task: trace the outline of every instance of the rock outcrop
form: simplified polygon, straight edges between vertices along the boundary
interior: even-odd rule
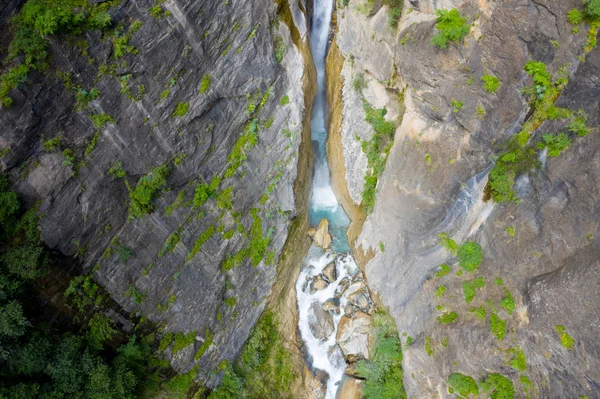
[[[28,82],[11,91],[12,107],[0,109],[2,170],[8,172],[13,186],[30,206],[39,202],[41,236],[50,248],[69,256],[79,256],[85,272],[91,274],[125,310],[139,314],[161,328],[158,332],[197,332],[199,340],[170,360],[174,368],[182,373],[197,364],[205,380],[222,360],[235,358],[261,312],[275,282],[279,254],[287,238],[289,222],[297,216],[297,195],[304,197],[308,186],[303,181],[294,187],[298,175],[306,176],[310,166],[310,143],[299,173],[299,151],[312,99],[302,83],[315,74],[308,69],[306,5],[301,2],[273,2],[269,0],[206,2],[184,0],[159,3],[160,16],[151,15],[152,1],[125,2],[110,11],[112,23],[107,33],[89,32],[74,41],[62,35],[50,36],[51,67],[44,74],[32,72]],[[8,17],[18,3],[0,7],[2,32],[8,32]],[[193,358],[209,333],[213,342],[198,360]],[[126,32],[129,39],[126,50],[115,48]],[[0,42],[3,55],[11,37],[7,34]],[[99,94],[82,103],[81,94],[93,92]]]
[[[378,7],[366,14],[359,10],[360,1],[352,1],[337,10],[338,28],[330,57],[337,51],[342,60],[333,63],[339,75],[329,74],[330,84],[338,88],[332,121],[338,121],[330,139],[339,141],[346,169],[333,174],[335,192],[348,192],[344,206],[351,218],[355,207],[361,205],[366,155],[360,151],[360,143],[373,137],[360,96],[375,108],[387,108],[386,120],[399,122],[386,164],[377,182],[374,206],[353,243],[370,287],[389,309],[401,332],[415,341],[404,350],[405,386],[409,397],[449,397],[446,381],[451,373],[460,372],[481,381],[494,372],[511,378],[519,397],[593,397],[597,394],[600,346],[589,326],[600,322],[591,286],[600,282],[595,269],[599,258],[600,146],[600,110],[597,71],[600,64],[600,48],[584,49],[589,25],[574,31],[567,19],[567,11],[581,6],[578,1],[552,2],[518,1],[408,1],[397,29],[386,26],[387,7]],[[540,151],[541,170],[520,176],[515,186],[520,202],[498,204],[488,199],[485,189],[490,169],[507,140],[519,132],[533,110],[522,89],[533,83],[522,67],[530,60],[544,62],[555,80],[564,75],[570,79],[555,105],[586,113],[590,135],[580,138],[573,135],[570,147],[558,157],[548,157]],[[457,7],[472,26],[464,42],[450,44],[445,51],[433,45],[436,9]],[[458,273],[458,260],[440,246],[439,233],[446,232],[460,244],[468,239],[480,243],[484,260],[475,275]],[[555,119],[538,125],[531,143],[542,140],[542,135],[568,131],[570,120]],[[474,300],[465,301],[464,286],[481,276],[486,287],[475,291]],[[484,91],[482,76],[491,74],[499,79],[498,91]],[[459,317],[454,323],[442,324],[437,319],[454,311]],[[560,343],[565,340],[563,330],[577,342],[570,351]],[[514,359],[522,350],[528,366],[525,373]],[[444,262],[451,266],[451,274],[434,276]],[[506,336],[499,340],[494,332],[506,322]],[[395,119],[405,109],[402,120]]]

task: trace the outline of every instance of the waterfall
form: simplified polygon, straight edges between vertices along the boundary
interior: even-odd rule
[[[313,245],[304,259],[296,287],[299,316],[299,329],[304,342],[307,356],[311,367],[324,371],[328,376],[326,399],[335,399],[346,368],[345,359],[336,341],[338,326],[348,300],[340,292],[340,284],[351,280],[360,273],[350,254],[346,231],[349,225],[349,219],[340,205],[332,189],[329,169],[326,156],[326,148],[327,132],[325,124],[326,99],[325,72],[325,63],[330,25],[333,9],[333,0],[315,0],[310,37],[310,45],[317,72],[317,95],[312,110],[311,131],[314,153],[314,170],[309,211],[311,225],[317,225],[322,218],[328,218],[332,240],[331,251],[327,252]],[[311,327],[318,323],[315,311],[323,313],[322,309],[327,301],[336,301],[339,311],[325,311],[332,331],[325,337],[316,338]],[[334,263],[335,275],[325,289],[312,290],[311,284],[322,275],[325,267]]]

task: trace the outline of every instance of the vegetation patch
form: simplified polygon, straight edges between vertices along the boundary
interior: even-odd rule
[[[566,331],[565,327],[561,325],[557,325],[556,328],[557,333],[560,335],[560,339],[562,346],[563,346],[569,350],[572,350],[574,347],[576,342]]]
[[[239,357],[233,366],[225,363],[225,373],[220,386],[209,395],[208,399],[268,398],[292,399],[294,393],[289,390],[295,378],[290,357],[283,345],[283,340],[279,332],[279,321],[274,313],[267,310],[263,314],[255,326]]]
[[[487,74],[489,75],[483,75],[481,79],[484,83],[484,90],[489,93],[495,93],[498,89],[500,85],[500,80],[496,76]]]
[[[200,90],[200,94],[204,94],[210,88],[211,80],[210,75],[208,74],[204,74],[201,82],[199,92]]]
[[[474,313],[477,317],[477,318],[481,320],[485,320],[487,314],[484,306],[480,306],[482,307],[471,307],[469,310],[469,312]]]
[[[211,238],[215,231],[214,225],[211,225],[201,234],[195,242],[193,247],[191,251],[186,260],[187,261],[191,260],[201,249],[203,245],[206,241]]]
[[[471,395],[475,395],[475,396],[479,394],[479,390],[476,380],[469,376],[459,373],[452,373],[448,378],[446,382],[449,388],[448,390],[450,394],[457,394],[463,397],[468,397]]]
[[[130,198],[129,215],[131,219],[136,218],[140,218],[150,213],[154,210],[152,203],[157,191],[166,184],[166,180],[170,173],[169,169],[167,165],[163,165],[153,169],[150,174],[143,176],[139,179],[135,189],[131,190],[128,186],[130,192],[129,194]]]
[[[512,348],[509,352],[512,354],[512,358],[510,361],[510,366],[514,369],[521,372],[525,372],[527,367],[527,365],[526,358],[524,353],[520,347],[514,347],[516,348]]]
[[[437,287],[435,295],[437,296],[435,297],[441,298],[444,294],[446,290],[446,286],[442,285],[441,285]]]
[[[439,278],[443,277],[450,273],[451,269],[449,265],[445,264],[441,264],[443,265],[440,265],[440,270],[435,273],[434,276],[436,279]]]
[[[466,303],[470,303],[474,300],[477,289],[481,289],[485,287],[485,281],[483,277],[479,277],[469,281],[465,281],[462,283],[464,296]]]
[[[468,241],[461,245],[458,245],[454,240],[450,239],[447,233],[440,233],[438,236],[441,240],[440,244],[448,250],[452,254],[457,256],[459,260],[459,266],[464,270],[472,273],[479,269],[479,267],[483,260],[483,253],[480,245],[472,241]]]
[[[366,380],[362,389],[363,398],[367,399],[402,399],[407,397],[403,385],[402,356],[401,344],[395,322],[390,315],[379,310],[373,317],[374,337],[373,354],[369,360],[362,360],[358,363],[357,368],[358,375]]]
[[[495,373],[493,373],[488,375],[484,382],[483,380],[480,385],[483,391],[490,394],[490,399],[514,399],[515,392],[513,383],[510,379],[505,376]]]
[[[448,10],[438,9],[436,12],[438,16],[436,23],[436,29],[438,30],[438,34],[433,37],[431,43],[443,49],[447,48],[449,42],[461,42],[470,31],[470,26],[467,22],[466,19],[461,16],[458,10],[455,7],[454,9]]]
[[[515,310],[516,306],[514,298],[510,292],[510,291],[506,290],[506,296],[502,299],[500,305],[510,314],[508,315],[512,315],[513,311]]]
[[[437,322],[444,325],[447,324],[451,324],[457,322],[459,317],[457,313],[455,312],[447,312],[442,315],[437,317]]]
[[[189,103],[185,102],[179,102],[174,110],[172,114],[172,116],[177,117],[181,117],[188,113],[189,107]]]
[[[503,340],[506,333],[507,325],[506,321],[500,318],[496,313],[492,311],[490,318],[490,330],[495,337],[499,340]]]
[[[193,331],[185,335],[181,332],[176,333],[174,337],[173,354],[175,354],[184,348],[193,344],[196,337],[197,331]]]

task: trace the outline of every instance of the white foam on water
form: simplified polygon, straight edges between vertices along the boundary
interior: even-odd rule
[[[311,331],[310,325],[317,320],[311,306],[316,302],[320,307],[329,299],[334,298],[336,290],[344,278],[356,275],[359,270],[350,254],[339,255],[331,252],[325,252],[315,247],[312,247],[304,261],[302,269],[296,285],[297,299],[299,314],[299,328],[306,347],[306,351],[310,358],[312,367],[325,371],[329,376],[325,399],[335,399],[341,381],[346,367],[346,362],[336,341],[338,326],[339,322],[343,315],[343,311],[348,301],[343,295],[340,299],[340,314],[333,313],[334,330],[328,338],[324,340],[316,338]],[[310,281],[321,273],[330,262],[335,262],[337,279],[324,289],[316,291],[314,295],[310,293]]]

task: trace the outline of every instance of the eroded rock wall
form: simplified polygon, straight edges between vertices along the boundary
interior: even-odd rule
[[[291,221],[306,209],[297,209],[307,194],[306,177],[294,187],[300,166],[310,170],[310,161],[299,162],[299,148],[307,138],[304,126],[312,99],[305,89],[312,76],[307,70],[307,21],[305,4],[264,0],[219,2],[166,0],[158,17],[150,15],[155,1],[125,2],[111,10],[112,29],[122,25],[126,33],[138,20],[142,25],[130,38],[135,50],[118,57],[113,44],[118,34],[87,33],[84,38],[50,37],[51,66],[47,71],[31,73],[28,83],[11,92],[14,101],[10,109],[0,109],[0,146],[4,151],[1,161],[14,187],[31,206],[39,201],[40,225],[43,239],[52,249],[80,258],[84,266],[124,309],[138,314],[163,327],[157,332],[197,332],[195,342],[172,356],[169,348],[166,352],[176,370],[187,371],[197,362],[205,379],[222,360],[235,358],[263,309],[276,279],[276,267]],[[132,218],[129,198],[140,178],[163,164],[171,170],[166,181],[152,197],[148,214]],[[252,263],[248,255],[231,270],[223,270],[223,261],[258,243],[253,238],[268,239],[269,245]],[[194,197],[199,184],[215,182],[215,177],[223,180],[214,186],[205,203]],[[74,94],[98,88],[99,97],[80,108]],[[214,342],[198,360],[193,358],[206,338]],[[94,115],[111,116],[107,123],[92,123]],[[56,148],[43,147],[43,142],[60,137]],[[310,160],[310,145],[304,146],[302,156]],[[240,163],[234,174],[225,172],[235,163]],[[61,153],[68,148],[73,152],[70,159]],[[294,17],[285,23],[282,12]],[[245,135],[256,145],[239,140]]]
[[[338,133],[346,165],[361,165],[364,155],[354,150],[351,141],[357,135],[371,134],[362,123],[351,123],[363,111],[352,98],[352,79],[361,72],[366,77],[368,94],[372,87],[386,87],[373,95],[390,111],[394,103],[392,94],[404,91],[405,113],[378,184],[374,211],[367,217],[355,246],[375,256],[364,264],[369,285],[391,311],[401,331],[415,341],[404,349],[405,386],[409,397],[450,397],[445,381],[454,371],[482,379],[492,372],[509,376],[517,389],[516,397],[599,397],[598,341],[592,331],[600,322],[594,287],[599,283],[596,267],[600,255],[598,206],[600,159],[599,113],[597,73],[600,51],[597,47],[582,60],[586,28],[574,34],[565,14],[580,3],[576,1],[556,2],[514,1],[406,2],[398,30],[386,26],[386,6],[365,15],[360,0],[338,10],[337,45],[345,62],[339,77],[343,82],[343,114]],[[558,158],[542,158],[543,168],[516,181],[520,203],[496,204],[484,197],[488,172],[504,141],[519,132],[531,108],[521,90],[531,82],[522,68],[529,59],[544,62],[555,77],[562,66],[569,72],[569,83],[555,105],[587,112],[591,135],[575,139],[567,151]],[[473,26],[464,43],[442,50],[430,44],[435,31],[435,9],[457,7]],[[439,243],[439,232],[447,232],[459,243],[468,239],[481,243],[484,259],[479,272],[458,277],[456,261]],[[471,303],[464,301],[463,282],[482,276],[486,284]],[[507,335],[501,342],[489,331],[491,310],[507,323]],[[527,360],[527,371],[519,372],[509,365],[512,348],[522,348]],[[544,134],[565,131],[565,121],[547,121],[537,129],[534,142]],[[562,346],[556,326],[562,324],[578,343],[571,351]],[[496,93],[484,92],[481,77],[487,73],[498,77],[501,85]],[[363,175],[346,170],[344,182],[352,194]],[[511,315],[499,305],[507,290],[515,297],[516,309]],[[458,322],[443,326],[435,320],[446,310],[458,313]],[[446,278],[433,278],[441,263],[449,263],[453,270]],[[488,306],[487,317],[481,321],[469,309]],[[533,382],[529,392],[521,381],[522,374]],[[441,298],[434,295],[441,284],[447,288]],[[464,103],[457,113],[453,100]],[[500,277],[504,285],[495,284]]]

